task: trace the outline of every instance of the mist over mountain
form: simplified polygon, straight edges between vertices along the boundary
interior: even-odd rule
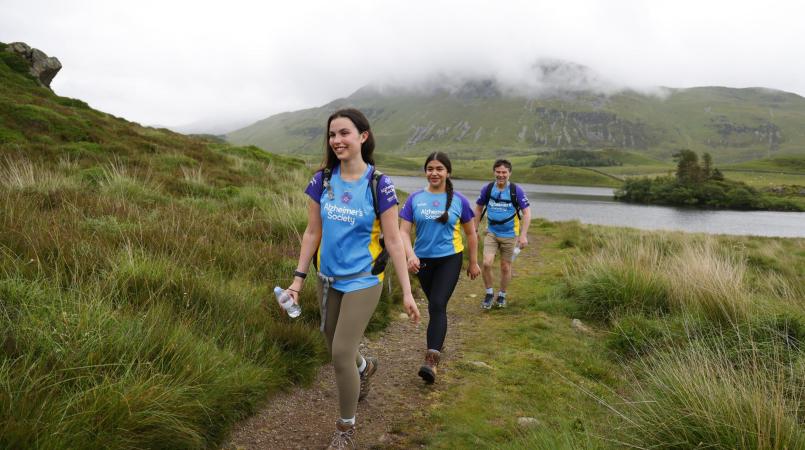
[[[462,157],[496,154],[527,154],[542,150],[575,148],[594,149],[612,148],[630,150],[665,159],[680,148],[711,152],[720,161],[739,161],[776,155],[805,154],[805,99],[796,94],[765,88],[700,87],[683,89],[655,87],[628,87],[606,79],[586,66],[554,59],[541,59],[526,70],[484,75],[441,74],[408,83],[374,83],[320,107],[275,115],[228,134],[227,139],[238,144],[253,144],[275,153],[320,154],[323,143],[323,127],[328,115],[339,108],[354,107],[361,109],[371,120],[378,142],[378,151],[406,155],[421,155],[437,149]]]

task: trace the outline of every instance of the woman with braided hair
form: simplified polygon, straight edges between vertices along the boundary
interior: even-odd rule
[[[466,197],[454,190],[450,179],[451,163],[447,155],[441,152],[434,152],[426,158],[424,169],[428,184],[426,188],[416,191],[409,196],[400,213],[401,220],[400,229],[409,271],[418,275],[421,286],[427,298],[430,317],[427,329],[427,346],[425,361],[418,373],[427,384],[434,383],[447,330],[447,304],[457,283],[462,268],[464,248],[460,231],[463,227],[469,251],[468,277],[475,279],[481,272],[477,258],[477,239],[473,209]],[[412,225],[416,227],[415,242],[413,246],[410,237]]]

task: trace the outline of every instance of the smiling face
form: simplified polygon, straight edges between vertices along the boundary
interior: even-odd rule
[[[368,137],[368,132],[360,133],[355,125],[349,118],[343,117],[336,117],[330,122],[328,134],[329,133],[328,144],[336,156],[341,161],[348,161],[356,158],[361,158],[361,145],[365,142]]]
[[[450,174],[446,166],[441,162],[435,159],[428,162],[425,167],[425,174],[428,181],[429,187],[431,190],[440,191],[444,190],[446,181]]]
[[[497,185],[501,187],[505,186],[509,179],[511,172],[505,165],[500,165],[494,168],[494,173]]]

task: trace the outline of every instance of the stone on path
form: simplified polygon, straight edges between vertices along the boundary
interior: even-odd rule
[[[472,361],[470,364],[479,368],[487,369],[489,370],[493,370],[493,367],[484,362],[480,361]]]
[[[572,319],[571,326],[576,330],[585,333],[589,334],[593,332],[592,331],[588,326],[584,325],[582,321],[578,319]]]
[[[531,417],[519,417],[517,420],[518,425],[525,428],[529,428],[539,426],[540,424],[539,420],[535,418]]]

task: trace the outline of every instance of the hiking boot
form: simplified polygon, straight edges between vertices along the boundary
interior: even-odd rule
[[[360,374],[360,387],[358,401],[364,400],[368,394],[371,388],[371,378],[377,370],[378,364],[377,359],[372,357],[364,358],[366,362],[366,366]]]
[[[499,296],[495,304],[496,307],[499,308],[505,308],[506,306],[506,299],[505,297],[501,297]]]
[[[440,352],[436,350],[427,350],[425,357],[425,364],[420,367],[418,374],[425,382],[427,384],[431,384],[435,382],[437,373],[437,369],[440,359]]]
[[[330,445],[329,445],[326,450],[356,449],[357,447],[354,440],[355,430],[355,425],[344,423],[339,419],[336,423],[336,431],[333,433]]]
[[[493,300],[494,298],[494,294],[486,294],[484,299],[482,302],[481,307],[484,309],[491,309]]]

